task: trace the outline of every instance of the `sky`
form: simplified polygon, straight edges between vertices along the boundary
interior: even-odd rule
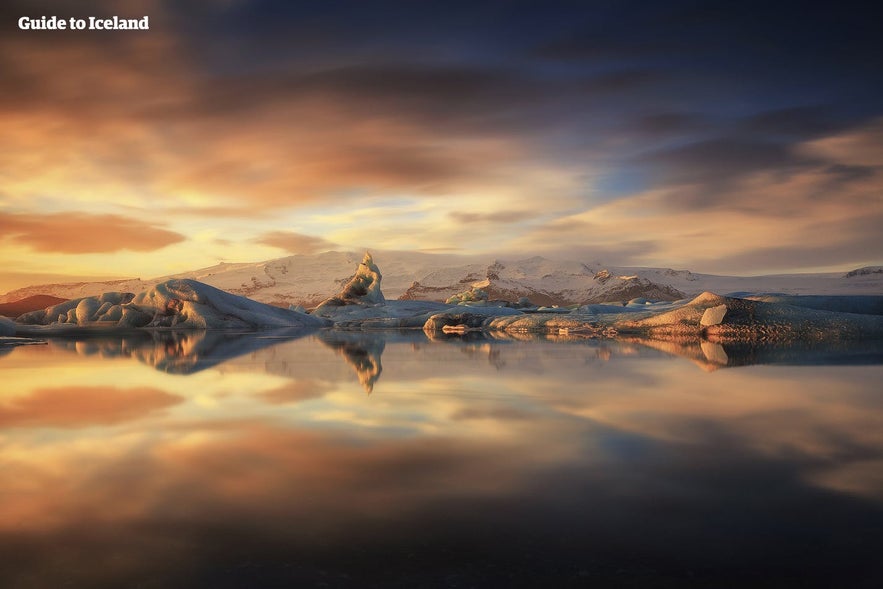
[[[883,81],[878,22],[850,1],[820,6],[802,2],[606,1],[345,2],[98,0],[79,2],[11,1],[0,12],[0,292],[34,283],[101,277],[154,277],[227,262],[249,262],[330,250],[409,250],[503,257],[534,256],[745,275],[779,272],[842,271],[883,262]],[[149,18],[149,31],[19,31],[18,18],[50,16]]]

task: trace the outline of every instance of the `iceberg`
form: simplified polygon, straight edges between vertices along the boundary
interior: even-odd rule
[[[713,342],[773,342],[849,340],[883,338],[883,316],[823,310],[800,304],[799,297],[770,297],[765,301],[723,296],[710,292],[705,292],[683,305],[669,311],[633,319],[621,319],[613,324],[619,333],[639,333],[653,337],[674,337],[701,338]],[[819,306],[819,301],[809,300],[810,305]]]
[[[147,328],[202,329],[243,329],[294,328],[311,329],[328,325],[327,321],[304,313],[272,306],[228,293],[198,281],[187,279],[174,279],[156,285],[139,294],[114,292],[72,300],[40,310],[21,315],[16,319],[18,333],[41,333],[62,332],[76,328],[113,328],[124,329]]]

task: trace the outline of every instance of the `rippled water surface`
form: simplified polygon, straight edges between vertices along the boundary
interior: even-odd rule
[[[751,348],[608,341],[429,340],[421,332],[369,335],[326,332],[296,339],[283,333],[236,334],[208,332],[52,341],[0,351],[0,587],[332,587],[883,586],[883,356],[879,343],[842,348]]]

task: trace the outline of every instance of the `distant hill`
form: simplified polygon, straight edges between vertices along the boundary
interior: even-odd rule
[[[69,299],[43,294],[39,294],[26,297],[12,302],[0,303],[0,315],[15,318],[22,314],[37,310],[43,309],[63,302]]]
[[[745,277],[710,275],[666,268],[627,267],[611,265],[599,261],[555,260],[537,256],[523,259],[496,259],[488,257],[374,250],[374,260],[383,274],[382,289],[386,299],[402,299],[443,301],[474,286],[482,288],[490,297],[511,300],[526,297],[538,305],[620,302],[636,298],[671,300],[695,296],[704,291],[720,293],[806,295],[846,294],[857,295],[883,295],[883,274],[877,266],[841,272],[806,274],[789,274]],[[336,294],[353,275],[365,252],[326,252],[317,254],[291,256],[255,263],[223,263],[215,266],[147,280],[138,279],[31,286],[0,296],[0,303],[15,301],[34,295],[48,295],[70,299],[116,291],[139,293],[171,278],[190,278],[262,302],[284,307],[293,304],[309,308]]]

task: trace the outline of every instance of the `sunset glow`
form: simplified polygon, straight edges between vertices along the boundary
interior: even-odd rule
[[[5,2],[0,39],[0,263],[0,292],[29,284],[98,277],[154,277],[226,262],[249,262],[334,249],[406,250],[603,260],[622,265],[661,266],[730,274],[843,270],[881,262],[883,248],[883,104],[878,100],[883,69],[866,55],[878,32],[861,15],[820,12],[764,7],[760,15],[739,7],[710,14],[694,3],[650,3],[636,10],[625,3],[487,4],[472,7],[467,20],[448,3],[348,3],[333,10],[322,3],[216,2],[193,5],[133,0],[125,3],[91,2],[87,13],[151,19],[147,31],[20,31],[15,24],[22,15],[84,16],[84,8],[65,2]]]

